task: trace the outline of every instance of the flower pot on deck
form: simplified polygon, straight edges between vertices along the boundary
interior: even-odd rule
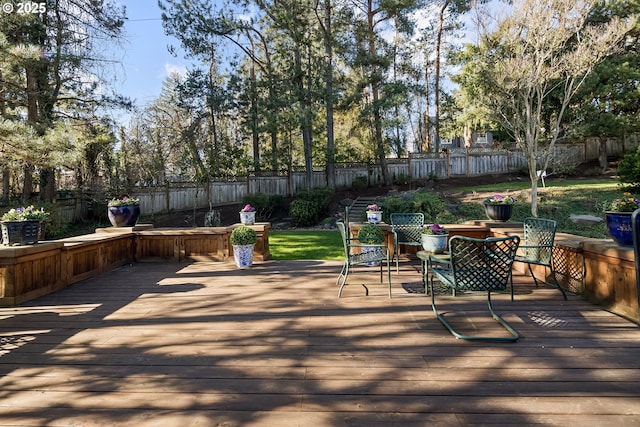
[[[136,223],[140,214],[140,205],[124,205],[122,206],[109,206],[107,212],[109,220],[113,227],[133,227]]]
[[[633,246],[632,221],[631,222],[633,212],[621,212],[607,211],[605,214],[605,221],[607,232],[615,242],[622,246]],[[636,218],[637,225],[640,225],[640,216]]]

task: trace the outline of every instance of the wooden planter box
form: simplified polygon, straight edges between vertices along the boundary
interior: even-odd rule
[[[157,261],[168,262],[178,262],[189,260],[225,261],[229,258],[228,240],[229,230],[225,227],[200,227],[185,229],[158,229],[136,233],[135,260],[139,262],[152,262]]]
[[[0,306],[13,306],[63,288],[66,286],[66,281],[62,273],[62,243],[53,242],[31,246],[9,247],[0,249]]]
[[[133,262],[135,234],[131,232],[109,234],[103,233],[97,233],[59,240],[65,245],[61,248],[63,259],[62,271],[68,285],[104,273],[122,265]]]
[[[640,322],[639,297],[636,280],[635,260],[633,248],[625,247],[608,240],[586,241],[583,245],[585,268],[586,272],[583,296],[590,301],[602,306],[611,311],[636,322]]]

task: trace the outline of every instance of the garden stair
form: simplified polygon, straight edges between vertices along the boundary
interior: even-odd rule
[[[376,203],[377,199],[376,197],[358,197],[351,205],[349,209],[349,221],[356,222],[361,222],[365,221],[366,215],[367,206]]]

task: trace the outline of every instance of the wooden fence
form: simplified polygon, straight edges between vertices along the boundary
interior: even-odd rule
[[[213,206],[240,203],[245,195],[258,193],[287,195],[292,196],[307,188],[307,176],[305,172],[292,172],[285,176],[251,176],[211,183],[207,186],[199,187],[187,184],[173,184],[169,187],[157,188],[148,188],[135,195],[140,198],[141,208],[145,215]],[[526,169],[526,158],[520,150],[513,150],[486,148],[475,148],[471,149],[454,149],[434,155],[413,155],[400,159],[388,159],[388,171],[393,181],[406,180],[419,184],[433,178],[442,179],[506,173]],[[335,172],[335,182],[338,189],[352,188],[359,181],[371,186],[383,185],[382,167],[373,164],[343,165],[337,165]],[[573,158],[585,159],[586,145],[570,145],[557,147],[558,152],[570,152]],[[313,171],[311,187],[323,187],[327,185],[326,175],[324,171]]]
[[[245,195],[258,193],[294,196],[301,191],[307,189],[307,176],[305,172],[292,172],[283,176],[249,176],[212,182],[208,185],[198,186],[191,183],[178,183],[172,182],[162,187],[146,187],[133,196],[140,198],[141,211],[147,215],[240,203]],[[447,149],[441,153],[431,154],[413,154],[406,158],[396,159],[388,159],[388,172],[394,182],[410,181],[419,185],[433,178],[442,179],[506,173],[526,169],[528,164],[522,151],[517,149],[476,148],[466,149]],[[372,164],[337,164],[335,171],[335,181],[337,189],[347,189],[365,183],[369,186],[382,185],[383,181],[381,166]],[[578,164],[597,159],[600,148],[598,140],[589,140],[582,144],[557,144],[552,158],[559,162],[568,159]],[[620,156],[638,147],[640,143],[638,136],[632,136],[622,141],[611,139],[605,142],[607,151],[610,156]],[[312,172],[310,188],[327,186],[325,170],[317,170]],[[65,217],[73,214],[73,209],[67,206]],[[79,212],[83,209],[76,208],[75,213]]]

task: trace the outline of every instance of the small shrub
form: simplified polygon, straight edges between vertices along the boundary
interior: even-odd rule
[[[327,187],[320,187],[309,190],[306,190],[301,192],[296,196],[296,200],[303,200],[311,202],[316,205],[316,211],[318,215],[323,215],[328,213],[329,208],[331,200],[333,194],[333,190]]]
[[[364,176],[360,175],[355,178],[353,183],[352,186],[353,190],[363,190],[367,188],[368,186],[368,180],[367,176]]]
[[[635,151],[627,154],[619,161],[617,170],[620,177],[620,181],[624,184],[628,184],[635,188],[640,188],[640,147]]]
[[[235,228],[234,228],[230,236],[230,243],[233,245],[246,245],[255,244],[257,240],[257,233],[251,227],[245,226],[240,226]]]
[[[283,198],[281,195],[271,195],[263,193],[253,193],[255,194],[250,194],[243,197],[242,202],[244,205],[248,204],[255,208],[256,212],[256,220],[262,222],[271,220],[274,210],[281,206]]]
[[[291,202],[289,214],[293,220],[294,223],[299,226],[307,226],[316,224],[318,220],[318,207],[316,203],[308,200],[295,199]]]
[[[404,173],[399,173],[398,175],[394,175],[392,180],[394,185],[408,185],[410,182],[410,176]]]
[[[380,227],[376,225],[372,224],[364,224],[359,230],[357,234],[358,240],[363,244],[381,244],[384,240],[384,233]]]
[[[411,198],[388,197],[381,202],[384,208],[384,213],[383,215],[385,222],[390,222],[390,213],[423,213],[425,216],[425,222],[443,222],[439,219],[445,211],[445,202],[437,195],[430,191],[421,191],[413,194]]]

